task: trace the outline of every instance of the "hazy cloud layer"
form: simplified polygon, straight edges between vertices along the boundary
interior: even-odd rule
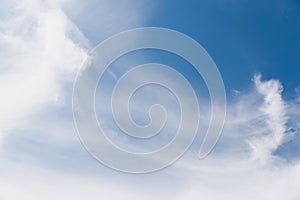
[[[82,2],[27,0],[29,1],[5,1],[1,2],[6,11],[1,13],[0,30],[0,109],[0,199],[10,200],[25,199],[31,200],[40,199],[129,199],[206,199],[210,200],[225,199],[283,199],[296,200],[300,198],[299,190],[300,178],[299,152],[293,153],[294,149],[289,149],[287,144],[300,145],[299,138],[299,87],[295,90],[296,98],[287,100],[282,97],[283,87],[278,79],[263,81],[261,75],[254,76],[252,88],[247,91],[235,91],[235,97],[228,105],[227,119],[221,139],[212,154],[204,160],[197,160],[197,153],[200,137],[184,157],[171,167],[155,174],[136,176],[120,174],[104,167],[91,158],[85,151],[77,138],[72,119],[71,104],[72,83],[79,68],[86,57],[92,42],[84,36],[88,31],[81,31],[86,20],[78,21],[79,16],[84,18],[84,10],[96,4],[94,1]],[[97,34],[104,34],[98,37],[92,34],[93,40],[105,37],[124,28],[141,25],[145,17],[140,3],[124,14],[116,14],[124,8],[129,8],[132,1],[118,5],[116,13],[110,13],[111,1],[103,1],[104,8],[101,23],[106,31],[97,30]],[[128,20],[121,28],[115,28],[108,23],[118,21],[129,15]],[[176,122],[175,111],[169,117]],[[209,115],[208,111],[204,111],[202,117]],[[164,95],[159,90],[156,95]],[[138,105],[138,109],[144,105]],[[72,20],[77,20],[77,24]]]

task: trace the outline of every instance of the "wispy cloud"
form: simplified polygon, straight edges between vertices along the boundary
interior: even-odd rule
[[[297,141],[299,137],[299,126],[293,121],[300,115],[291,115],[290,109],[295,111],[300,107],[292,102],[295,100],[285,101],[282,96],[283,87],[279,80],[273,80],[262,81],[261,75],[256,75],[253,80],[254,84],[250,91],[239,91],[235,100],[229,103],[227,120],[222,137],[214,152],[206,159],[199,162],[193,161],[193,155],[188,156],[186,161],[179,161],[179,173],[177,170],[176,175],[189,181],[190,188],[185,190],[179,199],[197,199],[200,197],[211,200],[218,199],[279,199],[288,199],[295,200],[300,197],[298,189],[300,174],[299,154],[294,154],[295,158],[293,162],[289,162],[286,158],[284,154],[279,155],[275,152],[288,141],[293,140]],[[290,151],[295,151],[295,149],[290,149]]]
[[[252,155],[254,159],[258,159],[262,161],[268,161],[272,157],[272,153],[281,145],[284,139],[287,129],[286,125],[287,123],[287,116],[285,103],[282,98],[281,94],[283,90],[281,83],[277,80],[270,80],[265,82],[261,81],[261,75],[256,75],[254,78],[254,82],[258,93],[262,95],[264,100],[262,105],[260,106],[259,111],[263,113],[260,119],[263,123],[263,127],[257,127],[256,129],[260,132],[258,136],[250,140],[249,142],[252,149],[253,153]]]

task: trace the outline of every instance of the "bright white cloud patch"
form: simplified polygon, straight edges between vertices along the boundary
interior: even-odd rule
[[[0,119],[0,129],[2,133],[7,131],[7,129],[16,128],[26,121],[29,117],[48,103],[63,103],[64,95],[63,85],[70,81],[83,61],[86,55],[86,51],[79,46],[83,44],[75,44],[72,39],[67,35],[70,33],[78,33],[73,35],[75,38],[80,36],[77,30],[58,6],[51,1],[17,1],[13,7],[7,6],[11,13],[0,22],[0,46],[1,50],[0,57],[1,64],[0,85],[0,108],[1,112]]]
[[[258,159],[262,161],[268,161],[272,155],[273,152],[281,145],[283,140],[285,136],[287,119],[286,112],[286,107],[281,95],[283,88],[281,84],[278,80],[270,80],[265,82],[261,81],[261,76],[257,74],[254,78],[254,81],[257,92],[263,96],[264,101],[259,110],[263,114],[261,120],[264,120],[264,126],[260,129],[256,130],[261,132],[255,139],[253,139],[249,142],[251,147],[253,151],[253,155],[254,159]]]

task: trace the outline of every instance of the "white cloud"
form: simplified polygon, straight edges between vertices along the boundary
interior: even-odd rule
[[[300,169],[300,164],[280,166],[274,166],[262,167],[256,162],[246,160],[242,161],[219,158],[214,159],[210,159],[184,167],[183,166],[182,176],[178,177],[188,180],[189,186],[177,199],[184,199],[195,200],[201,198],[209,200],[225,199],[240,200],[238,199],[249,200],[254,199],[263,200],[268,199],[279,200],[283,199],[296,200],[300,197],[299,191]]]
[[[189,155],[186,161],[180,161],[178,165],[180,171],[179,176],[189,180],[190,188],[185,191],[178,199],[190,199],[192,200],[201,198],[210,200],[221,199],[230,199],[234,200],[243,199],[260,199],[258,200],[270,199],[279,200],[284,199],[295,200],[300,198],[299,188],[300,170],[299,155],[295,155],[297,159],[290,163],[285,159],[284,155],[276,155],[275,152],[288,141],[287,138],[291,140],[296,139],[290,136],[288,130],[293,128],[297,129],[297,124],[291,123],[297,118],[299,118],[299,113],[292,116],[290,111],[299,109],[299,105],[293,104],[293,99],[289,102],[285,102],[282,97],[283,88],[279,80],[274,80],[262,81],[260,75],[254,76],[254,89],[248,92],[239,91],[237,99],[229,104],[227,120],[224,131],[215,154],[213,153],[207,159],[197,162],[193,162],[193,155]],[[300,135],[294,135],[296,137]]]
[[[281,145],[285,135],[286,129],[287,118],[286,113],[286,107],[281,95],[283,88],[281,84],[278,80],[270,80],[265,82],[261,81],[261,76],[257,74],[254,78],[254,82],[257,90],[259,94],[263,95],[264,100],[263,105],[259,108],[264,116],[264,121],[265,127],[257,137],[249,142],[253,151],[253,155],[254,159],[259,159],[263,161],[268,161],[272,155],[272,151],[273,152]]]
[[[44,5],[50,2],[34,1],[17,1],[16,6],[12,11],[12,14],[1,22],[0,27],[0,45],[2,52],[0,55],[1,66],[0,83],[0,108],[1,112],[0,119],[0,129],[3,133],[12,128],[19,128],[30,116],[50,103],[59,104],[63,103],[64,93],[63,85],[70,82],[86,56],[86,51],[78,45],[73,42],[66,34],[73,31],[74,26],[68,19],[59,7]]]
[[[18,167],[14,167],[14,173],[8,173],[4,181],[0,181],[0,199],[11,200],[36,200],[40,199],[47,200],[59,199],[63,200],[68,199],[76,200],[89,199],[89,200],[104,199],[117,200],[121,198],[128,199],[139,199],[143,194],[139,191],[132,192],[129,187],[109,180],[101,181],[100,177],[95,178],[87,176],[86,177],[72,173],[62,173],[58,171],[54,171],[41,169],[34,166],[24,165],[23,164]],[[149,200],[152,199],[146,196],[141,199]]]

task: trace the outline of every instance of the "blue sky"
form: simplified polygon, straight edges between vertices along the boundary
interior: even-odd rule
[[[188,3],[182,2],[164,1],[161,7],[156,13],[155,17],[148,21],[146,25],[168,27],[185,33],[194,38],[203,45],[214,59],[223,75],[227,87],[232,88],[245,87],[245,80],[249,80],[254,73],[259,72],[263,73],[267,78],[278,78],[290,89],[299,85],[299,41],[299,1],[285,1],[277,0],[275,1],[189,1]]]
[[[285,86],[287,90],[292,90],[300,84],[299,79],[299,40],[299,1],[284,1],[280,0],[272,1],[223,1],[219,0],[217,1],[191,1],[187,2],[175,1],[151,1],[141,7],[146,13],[152,11],[151,16],[147,18],[143,24],[146,26],[155,26],[173,29],[184,33],[198,41],[209,53],[213,58],[222,73],[225,82],[228,89],[239,89],[248,85],[251,78],[255,73],[263,73],[266,79],[275,78],[280,79]],[[82,32],[89,38],[93,45],[98,44],[104,37],[91,29],[95,27],[86,25],[88,20],[91,21],[89,17],[97,7],[93,9],[87,6],[86,10],[90,9],[92,10],[84,20],[80,14],[80,19],[75,18],[73,19],[79,22],[77,26],[82,27]],[[128,15],[129,9],[125,9],[118,13],[121,17]],[[130,28],[138,27],[133,24]],[[91,1],[91,5],[98,4]],[[137,7],[139,3],[132,5]]]
[[[299,189],[300,181],[300,123],[300,4],[299,0],[249,1],[228,0],[178,1],[165,0],[157,1],[143,1],[127,0],[123,1],[95,0],[23,0],[0,0],[0,50],[0,199],[10,200],[25,199],[126,199],[207,199],[211,200],[226,199],[279,199],[298,200],[300,196]],[[106,167],[94,159],[85,149],[78,138],[73,119],[72,102],[73,84],[77,74],[88,55],[97,45],[109,37],[122,31],[145,26],[169,28],[184,33],[202,45],[214,60],[224,80],[228,102],[226,120],[221,138],[210,155],[203,160],[198,160],[197,155],[207,129],[210,115],[210,99],[204,81],[192,66],[183,59],[173,54],[157,50],[142,50],[126,54],[112,64],[99,83],[96,96],[96,110],[98,119],[111,140],[121,147],[134,151],[150,151],[166,144],[174,135],[179,119],[178,102],[170,92],[158,87],[145,87],[135,95],[130,105],[133,119],[139,124],[146,125],[149,121],[147,111],[152,104],[159,103],[165,106],[169,116],[166,126],[158,137],[142,142],[125,136],[115,123],[109,106],[112,89],[119,78],[128,70],[137,65],[152,62],[166,64],[177,70],[189,80],[196,94],[200,109],[200,126],[195,141],[183,157],[166,169],[153,173],[141,175],[124,174]],[[173,79],[167,75],[163,75],[167,79]],[[142,80],[143,76],[135,79]]]

